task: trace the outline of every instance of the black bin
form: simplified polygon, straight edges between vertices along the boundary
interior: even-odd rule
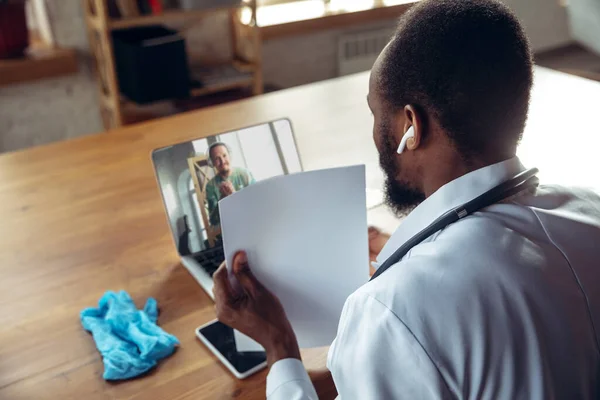
[[[157,25],[117,31],[113,32],[113,41],[116,63],[117,74],[121,93],[134,102],[142,104],[168,99],[189,97],[190,82],[188,62],[185,47],[185,40],[176,31]]]

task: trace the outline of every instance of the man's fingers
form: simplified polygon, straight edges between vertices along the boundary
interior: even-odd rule
[[[221,265],[213,275],[213,280],[214,284],[213,288],[213,292],[215,300],[215,312],[218,320],[226,324],[230,324],[232,320],[232,309],[231,307],[235,299],[235,295],[230,283],[225,262],[221,264]]]
[[[235,276],[246,293],[254,297],[258,291],[263,289],[262,285],[255,277],[251,271],[248,262],[247,256],[245,252],[242,251],[235,254],[233,261],[233,272]]]
[[[369,240],[376,238],[381,232],[380,231],[378,228],[371,226],[369,227],[368,228],[368,232]]]
[[[225,261],[221,265],[213,275],[214,286],[213,287],[213,293],[216,299],[225,300],[221,298],[224,296],[226,300],[231,301],[235,297],[233,287],[232,289],[229,279]]]

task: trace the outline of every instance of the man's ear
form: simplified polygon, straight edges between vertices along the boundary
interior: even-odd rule
[[[421,115],[415,106],[409,104],[405,106],[403,110],[405,123],[404,126],[404,132],[405,134],[412,125],[414,132],[414,136],[408,139],[406,143],[406,149],[411,151],[415,150],[419,147],[422,142],[424,133],[424,127],[423,120]]]

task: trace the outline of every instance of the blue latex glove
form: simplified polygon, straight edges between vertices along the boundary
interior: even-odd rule
[[[117,293],[108,290],[99,301],[98,308],[88,308],[81,311],[80,317],[83,327],[92,334],[98,349],[102,356],[105,369],[102,377],[107,380],[120,380],[135,377],[147,371],[156,365],[157,361],[172,354],[179,342],[175,336],[167,333],[156,325],[158,312],[156,300],[152,298],[148,299],[143,311],[137,309],[128,293],[121,291]]]

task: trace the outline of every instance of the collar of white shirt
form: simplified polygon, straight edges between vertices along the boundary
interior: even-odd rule
[[[424,201],[407,216],[396,231],[391,237],[378,256],[374,267],[377,268],[405,243],[440,216],[449,210],[467,202],[482,194],[514,176],[525,169],[518,158],[514,157],[499,163],[484,167],[464,175],[444,185]]]

